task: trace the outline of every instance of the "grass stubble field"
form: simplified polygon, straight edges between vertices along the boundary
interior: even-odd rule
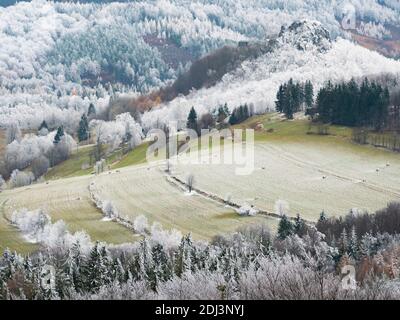
[[[385,207],[388,202],[400,200],[400,155],[392,152],[370,146],[355,145],[350,141],[351,131],[343,127],[330,127],[330,135],[308,134],[309,124],[307,120],[283,121],[273,113],[252,118],[239,126],[245,128],[262,127],[255,133],[255,170],[251,175],[243,176],[235,175],[235,167],[230,165],[178,165],[171,167],[173,175],[184,181],[189,173],[194,175],[196,188],[224,199],[229,195],[234,203],[254,205],[258,209],[273,212],[276,200],[280,199],[289,202],[291,217],[299,213],[307,220],[316,221],[323,209],[328,215],[343,215],[353,208],[371,211]],[[88,150],[82,150],[80,155],[72,158],[49,172],[46,178],[49,182],[17,189],[4,191],[0,195],[0,250],[7,247],[24,252],[32,251],[37,246],[25,243],[17,230],[8,224],[7,220],[15,209],[26,207],[30,209],[45,208],[54,220],[63,219],[71,231],[86,230],[93,239],[116,244],[139,239],[131,231],[116,223],[101,221],[102,215],[90,200],[88,187],[91,183],[96,193],[104,200],[111,200],[121,215],[133,221],[138,215],[145,215],[150,222],[160,222],[165,229],[176,228],[184,234],[190,232],[195,239],[210,239],[214,235],[232,231],[244,225],[265,223],[275,230],[278,220],[267,216],[241,217],[231,208],[198,194],[189,195],[184,190],[170,182],[160,167],[145,164],[146,144],[117,159],[113,155],[109,160],[111,171],[97,176],[90,175],[91,169],[80,169]]]

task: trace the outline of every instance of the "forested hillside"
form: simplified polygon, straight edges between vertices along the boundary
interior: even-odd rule
[[[54,126],[64,123],[68,130],[75,130],[83,111],[87,111],[89,104],[94,103],[99,111],[105,110],[110,98],[127,94],[134,96],[167,86],[187,70],[191,62],[225,45],[236,45],[239,41],[262,42],[278,35],[283,24],[290,24],[296,20],[306,18],[320,21],[333,38],[350,36],[341,27],[340,21],[345,11],[344,4],[327,1],[291,1],[285,5],[273,0],[232,2],[211,0],[195,2],[179,0],[167,0],[151,2],[141,1],[130,2],[86,1],[82,4],[67,2],[48,2],[44,0],[35,0],[30,2],[23,2],[0,9],[1,72],[0,83],[0,125],[4,127],[11,118],[23,127],[32,129],[38,127],[44,118]],[[391,2],[368,0],[362,7],[358,1],[352,1],[359,19],[366,19],[375,25],[364,26],[362,30],[371,34],[377,30],[388,37],[388,33],[384,29],[386,24],[399,25],[399,15]],[[171,55],[176,53],[182,57],[181,61],[171,61]]]

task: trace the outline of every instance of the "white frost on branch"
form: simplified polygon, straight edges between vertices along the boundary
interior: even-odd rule
[[[117,115],[115,120],[106,122],[101,120],[94,120],[90,122],[90,127],[95,130],[96,135],[96,139],[98,139],[100,143],[109,145],[112,151],[118,147],[124,142],[129,144],[131,148],[133,148],[141,143],[143,136],[143,131],[141,127],[129,113],[122,113],[124,114]]]
[[[21,210],[13,212],[11,219],[12,223],[18,228],[29,242],[36,243],[40,243],[51,248],[59,248],[66,249],[71,248],[74,243],[79,242],[83,252],[88,252],[93,245],[90,238],[86,233],[82,231],[71,234],[67,229],[66,223],[62,220],[52,223],[50,216],[41,209],[33,211],[29,211],[26,209],[21,209]]]
[[[280,200],[278,200],[276,201],[274,207],[275,213],[280,216],[288,215],[289,213],[289,204],[287,201],[278,199]]]
[[[134,219],[134,227],[135,231],[141,234],[143,234],[149,230],[149,225],[148,220],[144,215],[140,215]]]

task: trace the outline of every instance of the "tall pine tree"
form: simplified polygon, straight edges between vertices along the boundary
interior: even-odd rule
[[[78,136],[79,142],[85,141],[88,140],[89,136],[89,126],[87,116],[84,114],[83,114],[80,121],[78,131]]]
[[[194,130],[197,132],[198,132],[197,114],[193,106],[190,110],[187,120],[187,128]]]

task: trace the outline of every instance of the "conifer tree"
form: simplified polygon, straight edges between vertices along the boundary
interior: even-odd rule
[[[339,248],[339,254],[342,256],[348,253],[348,238],[347,234],[346,229],[343,229],[343,230],[339,239],[339,244],[338,242]]]
[[[194,108],[195,107],[192,107],[189,113],[187,120],[187,128],[194,130],[197,132],[198,130],[197,118],[197,114]]]
[[[298,236],[302,236],[305,231],[306,226],[304,221],[300,216],[300,214],[297,214],[295,219],[294,226],[294,233],[298,235]]]
[[[348,252],[349,256],[355,259],[358,257],[359,251],[358,241],[356,231],[354,226],[353,226],[350,237],[348,245]]]
[[[90,117],[90,116],[94,116],[96,113],[96,109],[93,103],[90,103],[88,110],[87,116]]]
[[[61,140],[64,135],[65,135],[63,126],[60,126],[57,130],[56,135],[55,135],[53,143],[56,144],[58,144]]]
[[[375,255],[377,252],[377,246],[378,248],[377,242],[378,242],[376,238],[370,233],[365,233],[361,238],[359,247],[359,251],[361,255],[362,256],[366,256],[366,257]]]
[[[83,114],[80,121],[78,131],[78,136],[79,142],[86,141],[89,137],[89,126],[87,116],[84,114]]]
[[[219,106],[218,108],[216,118],[217,116],[217,121],[220,123],[224,121],[229,115],[229,110],[227,105],[226,102],[224,106]]]
[[[278,229],[278,238],[282,240],[286,238],[288,236],[293,234],[294,230],[294,225],[286,215],[282,215],[282,216],[279,222]]]
[[[154,268],[154,262],[152,256],[151,247],[146,237],[140,242],[139,251],[139,278],[148,281],[151,286],[154,287],[157,282],[156,276]]]
[[[276,109],[277,112],[282,113],[284,109],[284,102],[285,94],[284,85],[281,84],[277,93],[277,100],[275,101]]]
[[[327,220],[327,218],[324,209],[320,214],[319,221],[322,222]]]
[[[100,243],[96,242],[92,249],[91,249],[87,263],[85,267],[84,275],[85,277],[85,290],[90,291],[88,292],[96,293],[101,286],[102,285],[101,280],[100,266],[101,264],[101,258],[99,250],[99,244]]]
[[[154,291],[157,286],[158,281],[160,281],[164,282],[170,279],[172,276],[171,266],[169,264],[167,255],[162,245],[160,244],[156,244],[152,249],[152,257],[154,264],[155,268],[154,273],[154,279],[156,280],[153,286]]]
[[[38,129],[38,131],[42,131],[40,130],[45,129],[48,130],[49,129],[47,124],[45,120],[44,119]]]
[[[69,267],[69,272],[71,279],[73,285],[76,291],[79,292],[84,289],[84,284],[82,280],[82,276],[83,258],[81,254],[81,247],[79,241],[78,241],[74,243],[73,244],[70,250]]]
[[[175,274],[179,276],[179,278],[183,274],[190,271],[192,267],[191,262],[191,253],[193,244],[192,243],[191,237],[192,236],[188,235],[183,237],[177,251],[176,255],[175,264]]]

